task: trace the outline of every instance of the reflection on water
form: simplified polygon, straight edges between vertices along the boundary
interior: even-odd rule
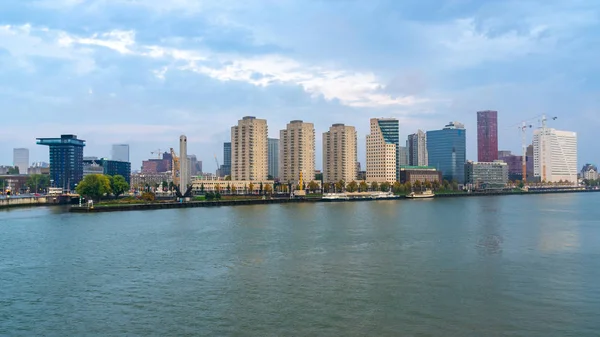
[[[463,198],[345,203],[249,206],[96,214],[67,214],[53,208],[0,211],[0,335],[110,335],[377,336],[594,336],[600,329],[600,287],[595,285],[600,277],[600,244],[600,210],[596,207],[600,194]]]

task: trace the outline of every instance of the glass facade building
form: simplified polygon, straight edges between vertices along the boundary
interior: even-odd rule
[[[465,183],[469,185],[470,188],[477,189],[500,189],[505,188],[508,182],[509,170],[508,164],[498,160],[493,162],[474,162],[470,161],[465,164]]]
[[[52,187],[56,187],[61,188],[65,191],[72,191],[75,187],[83,178],[83,148],[85,145],[85,140],[77,139],[77,135],[61,135],[61,138],[37,138],[37,144],[42,145],[49,146],[50,176]]]
[[[478,162],[492,162],[498,159],[498,134],[497,111],[486,110],[477,112],[477,130]]]
[[[460,184],[464,184],[465,177],[464,173],[464,169],[466,161],[466,131],[463,124],[456,122],[451,122],[441,130],[428,131],[426,135],[427,139],[427,148],[429,165],[442,172],[443,179],[450,181],[454,180]]]
[[[269,138],[268,141],[268,175],[275,179],[279,179],[279,139]]]
[[[86,174],[95,174],[99,173],[111,176],[119,175],[123,176],[129,184],[131,180],[131,164],[128,162],[110,160],[106,158],[102,158],[100,159],[95,159],[83,160],[84,170]]]
[[[223,163],[219,169],[220,169],[220,176],[225,177],[231,175],[231,142],[225,142],[223,145]]]

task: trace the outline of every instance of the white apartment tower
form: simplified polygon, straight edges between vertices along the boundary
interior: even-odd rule
[[[315,132],[313,123],[305,123],[300,120],[295,120],[288,123],[286,129],[280,131],[279,160],[279,174],[282,181],[297,184],[300,179],[300,174],[302,172],[303,182],[307,183],[314,179],[315,165]]]
[[[29,150],[26,148],[17,148],[13,149],[13,165],[14,167],[18,167],[19,171],[19,174],[24,175],[28,174],[29,164]]]
[[[330,127],[328,132],[323,133],[323,181],[329,183],[334,183],[341,180],[347,183],[355,180],[357,175],[357,134],[355,127],[342,124],[334,124]]]
[[[555,129],[542,127],[534,131],[533,140],[534,162],[534,176],[539,178],[542,181],[551,182],[568,181],[573,183],[577,182],[578,173],[577,156],[577,132],[561,131]]]
[[[266,180],[268,176],[268,134],[267,121],[264,119],[257,119],[252,116],[247,116],[240,120],[237,126],[233,126],[231,130],[231,180],[262,181]]]
[[[407,143],[408,153],[408,165],[413,166],[428,166],[427,138],[425,132],[421,130],[418,130],[417,133],[409,135]]]
[[[366,140],[367,148],[366,153],[367,157],[366,164],[366,180],[369,182],[387,182],[394,183],[397,179],[397,150],[398,144],[394,142],[394,133],[397,138],[397,128],[387,129],[388,124],[397,124],[397,120],[393,119],[384,119],[372,118],[370,121],[370,134],[366,136]]]

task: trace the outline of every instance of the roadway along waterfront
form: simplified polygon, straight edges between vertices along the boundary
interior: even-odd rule
[[[529,196],[491,196],[483,198],[445,198],[400,202],[396,201],[324,203],[298,203],[87,214],[69,213],[58,207],[0,209],[0,335],[49,336],[95,335],[228,336],[596,336],[600,328],[600,206],[600,193],[566,193]]]

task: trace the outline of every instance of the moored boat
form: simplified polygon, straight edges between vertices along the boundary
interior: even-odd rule
[[[430,190],[426,190],[418,193],[414,192],[409,193],[411,194],[406,195],[406,198],[418,199],[421,198],[431,198],[435,196],[435,194]]]

